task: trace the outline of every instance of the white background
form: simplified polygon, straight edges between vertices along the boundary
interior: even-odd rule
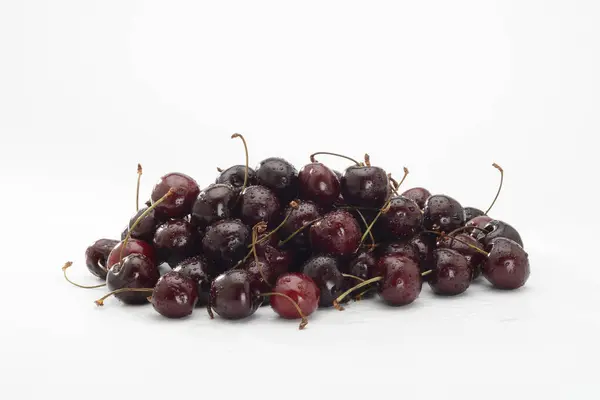
[[[4,1],[0,2],[0,146],[2,282],[0,293],[0,390],[2,398],[180,398],[401,398],[526,398],[599,399],[598,367],[600,326],[600,276],[596,249],[598,222],[597,136],[600,128],[600,3],[596,1],[276,1]],[[247,136],[253,166],[267,156],[284,156],[300,168],[314,151],[334,151],[360,157],[367,151],[374,162],[400,177],[404,165],[411,171],[404,187],[423,186],[484,210],[494,196],[499,176],[490,164],[497,161],[506,171],[504,190],[492,214],[519,229],[531,258],[532,275],[525,289],[509,293],[493,291],[483,282],[457,298],[435,298],[427,285],[411,307],[391,310],[375,300],[351,305],[345,311],[319,310],[303,332],[264,307],[252,319],[236,323],[208,319],[203,309],[182,322],[163,319],[149,307],[132,309],[112,299],[100,310],[92,302],[105,291],[77,289],[64,282],[60,268],[67,259],[75,262],[70,275],[81,282],[95,283],[83,264],[86,245],[101,237],[117,237],[134,210],[136,163],[144,165],[142,192],[145,198],[160,175],[172,171],[188,172],[204,187],[216,177],[216,168],[244,162],[241,142],[229,138],[235,131]],[[344,161],[322,158],[335,168],[345,168]]]

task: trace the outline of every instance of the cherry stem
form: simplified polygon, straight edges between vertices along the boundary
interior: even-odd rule
[[[500,183],[495,197],[493,201],[487,210],[484,214],[487,215],[494,205],[499,196],[501,189],[502,189],[504,172],[502,168],[502,167],[495,163],[493,163],[492,166],[499,170],[501,175]]]
[[[320,221],[324,217],[320,217],[311,221],[310,221],[295,231],[289,236],[285,239],[279,241],[278,246],[280,247],[284,245],[290,240],[306,228],[310,226],[314,223]]]
[[[435,234],[443,238],[444,237],[450,237],[451,240],[456,240],[456,241],[465,245],[471,248],[484,255],[489,256],[489,253],[485,251],[480,248],[455,237],[451,237],[443,232],[424,230],[423,233],[428,233]]]
[[[217,171],[220,173],[224,172],[222,171],[224,170],[219,167],[216,167]]]
[[[103,306],[104,304],[104,300],[113,295],[114,295],[125,292],[151,292],[155,289],[149,288],[121,288],[108,293],[104,296],[97,300],[95,300],[96,305],[99,306]]]
[[[258,255],[256,251],[256,244],[258,235],[258,231],[266,228],[266,223],[262,222],[264,223],[259,223],[254,226],[252,230],[252,251],[254,255],[255,263],[260,275],[263,280],[268,286],[272,286],[267,279],[264,274],[261,266],[262,264],[259,260]]]
[[[164,201],[169,197],[175,193],[174,189],[170,188],[168,192],[162,197],[150,206],[138,217],[134,223],[129,229],[126,237],[123,242],[120,253],[119,257],[119,261],[122,265],[124,251],[131,237],[131,233],[144,218],[157,206]]]
[[[141,164],[138,163],[137,168],[137,175],[138,173],[136,192],[136,212],[139,211],[139,199],[140,185],[142,173],[142,168]]]
[[[360,301],[364,295],[373,289],[374,288],[368,288],[368,289],[360,293],[354,297],[354,301]]]
[[[388,173],[388,178],[390,183],[390,187],[394,193],[398,196],[399,196],[399,192],[398,192],[397,188],[399,185],[397,181],[393,178],[391,173]]]
[[[464,227],[460,227],[452,231],[448,234],[448,236],[452,236],[459,232],[470,229],[473,230],[477,230],[482,232],[486,234],[488,233],[487,231],[483,229],[476,226],[462,226]]]
[[[252,227],[252,241],[250,245],[249,244],[250,249],[243,259],[238,262],[232,269],[234,269],[238,267],[247,261],[249,257],[256,254],[255,249],[256,238],[258,234],[263,233],[266,229],[267,224],[262,220]],[[258,258],[256,255],[256,260],[258,260]]]
[[[244,182],[240,192],[241,194],[247,186],[249,169],[249,156],[247,144],[245,138],[240,134],[236,133],[231,136],[232,139],[236,138],[240,138],[242,141],[244,146],[245,156],[245,167]]]
[[[399,183],[396,183],[396,189],[397,189],[402,185],[406,178],[409,173],[409,171],[407,167],[403,167],[403,172],[404,174],[402,178]]]
[[[378,276],[364,281],[360,283],[349,289],[336,298],[333,302],[333,306],[338,310],[341,311],[344,309],[339,303],[348,295],[354,291],[358,289],[371,284],[379,281],[383,279],[383,277],[382,276]]]
[[[360,281],[360,282],[364,282],[365,281],[364,279],[354,275],[342,273],[342,276],[348,278],[354,279]]]
[[[298,203],[295,201],[291,201],[289,204],[291,208],[291,209],[287,214],[284,220],[274,229],[262,237],[257,240],[257,244],[263,243],[264,242],[272,235],[282,228],[290,217],[293,211],[298,208]],[[252,247],[251,243],[248,247]]]
[[[310,158],[311,162],[318,162],[315,158],[316,155],[329,155],[343,158],[353,162],[358,166],[362,164],[350,157],[336,153],[328,152],[317,152],[312,154],[311,153]]]
[[[365,165],[368,167],[371,167],[370,158],[369,154],[365,153],[364,158]]]
[[[74,282],[69,279],[66,272],[68,268],[72,266],[73,263],[71,261],[67,261],[62,268],[63,274],[65,279],[71,284],[80,288],[89,289],[97,288],[101,287],[106,286],[106,283],[95,285],[85,286],[87,285],[81,285]]]
[[[287,299],[291,302],[298,312],[298,313],[302,320],[299,326],[300,330],[304,329],[308,323],[308,320],[297,303],[297,302],[287,295],[283,293],[277,292],[267,292],[265,293],[261,293],[260,296],[272,296],[274,295],[283,297]]]
[[[433,272],[433,270],[428,270],[423,272],[422,271],[421,276],[426,276]]]
[[[354,209],[358,214],[362,220],[366,228],[368,228],[369,224],[364,216],[358,209]],[[370,237],[372,244],[372,248],[374,249],[376,244],[375,241],[375,239],[371,231],[369,229],[368,233]]]

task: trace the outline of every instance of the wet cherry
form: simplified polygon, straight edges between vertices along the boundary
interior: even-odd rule
[[[267,222],[269,227],[274,227],[281,221],[281,210],[279,200],[274,191],[264,186],[256,185],[247,187],[241,194],[239,214],[241,220],[249,226],[253,226],[262,221]]]
[[[151,242],[154,236],[154,234],[160,222],[156,215],[155,210],[150,210],[143,219],[142,218],[135,228],[131,232],[131,237],[133,238],[142,240],[147,242]],[[148,207],[143,207],[136,212],[131,218],[128,225],[121,233],[121,240],[125,240],[129,231],[140,216],[147,211]]]
[[[487,260],[483,267],[483,275],[493,286],[499,289],[516,289],[521,287],[528,281],[530,274],[530,267],[528,255],[520,245],[516,242],[507,238],[501,237],[497,237],[489,242],[486,249],[489,250],[489,255]]]
[[[519,233],[514,227],[505,222],[498,220],[492,220],[483,227],[484,232],[478,232],[476,238],[487,247],[490,242],[496,238],[502,237],[507,238],[514,241],[523,247],[523,242]]]
[[[465,221],[469,221],[476,217],[479,217],[485,215],[483,211],[479,209],[472,207],[464,207]]]
[[[288,206],[284,214],[289,216],[280,230],[282,237],[288,237],[305,226],[318,220],[321,216],[320,209],[313,201],[301,200],[297,202],[297,207],[293,209]],[[288,246],[292,246],[298,248],[308,248],[310,244],[309,241],[309,229],[304,229],[296,235],[289,242]]]
[[[227,219],[218,221],[209,226],[202,241],[202,248],[208,262],[213,266],[216,273],[222,272],[236,265],[239,261],[243,259],[248,252],[248,247],[251,242],[251,233],[250,228],[237,219]]]
[[[285,273],[276,280],[274,287],[273,292],[277,293],[281,293],[287,296],[297,304],[305,316],[312,314],[318,307],[320,298],[320,291],[316,283],[307,275],[300,273]],[[295,319],[299,318],[299,314],[294,304],[284,297],[278,296],[270,296],[270,300],[271,306],[276,313],[282,317],[288,319]]]
[[[352,254],[359,246],[361,239],[361,231],[357,221],[350,213],[344,210],[336,210],[327,214],[321,219],[311,225],[309,235],[311,246],[314,252],[317,252],[339,256],[346,256]]]
[[[339,268],[339,261],[334,257],[326,255],[318,255],[310,258],[303,266],[303,273],[311,278],[316,284],[320,291],[319,307],[332,307],[334,299],[342,293],[344,285],[344,278]]]
[[[191,223],[196,227],[203,229],[215,222],[222,219],[227,219],[232,217],[234,207],[238,196],[233,187],[228,184],[212,184],[200,192],[193,206],[191,216]]]
[[[154,247],[150,244],[144,241],[136,239],[128,239],[125,249],[122,250],[123,245],[124,241],[119,242],[112,250],[109,254],[106,264],[109,267],[119,262],[121,258],[121,252],[123,258],[130,254],[141,254],[145,256],[149,259],[152,264],[156,264],[157,260]]]
[[[158,263],[166,262],[172,267],[184,259],[192,255],[199,253],[200,249],[195,247],[194,234],[194,230],[189,222],[183,219],[170,219],[158,227],[155,233],[153,243],[156,250]]]
[[[177,271],[170,271],[160,277],[153,290],[150,300],[155,310],[162,315],[169,318],[182,318],[188,316],[193,312],[198,300],[197,285],[195,281],[189,277]]]
[[[282,203],[287,203],[297,197],[298,193],[298,173],[295,167],[285,159],[276,157],[272,157],[261,161],[256,171],[257,180],[258,184],[267,187],[274,191]]]
[[[440,248],[434,251],[434,267],[428,282],[435,294],[448,296],[461,294],[467,290],[472,280],[472,270],[464,256],[457,251],[449,248]]]
[[[302,167],[298,174],[299,188],[299,192],[301,199],[310,200],[322,207],[327,208],[334,204],[339,197],[341,192],[339,179],[334,172],[323,164],[315,161],[313,157],[312,162]]]
[[[442,231],[448,233],[464,225],[465,221],[464,211],[460,203],[450,196],[444,195],[433,195],[428,198],[425,205],[423,217],[423,226],[429,230]]]
[[[389,239],[393,239],[413,236],[422,229],[423,214],[417,203],[403,196],[399,196],[391,199],[385,212],[382,213],[377,221],[377,232],[383,237]]]
[[[259,295],[260,292],[256,286],[256,282],[248,271],[239,269],[232,269],[216,277],[211,286],[210,297],[210,308],[222,318],[234,320],[239,319],[246,318],[254,314],[261,304],[262,299]]]
[[[243,165],[235,165],[224,170],[220,173],[215,182],[215,183],[220,184],[228,184],[238,191],[243,187],[244,181],[245,171],[246,167]],[[257,184],[256,173],[253,168],[248,168],[248,177],[247,186],[255,185]]]
[[[194,179],[187,175],[180,173],[170,173],[161,177],[152,190],[151,199],[153,203],[165,196],[170,189],[175,193],[155,208],[157,214],[165,217],[180,218],[190,213],[193,205],[200,191],[198,184]]]
[[[118,262],[112,265],[108,272],[106,279],[107,287],[110,291],[126,288],[153,288],[160,276],[158,269],[153,261],[144,255],[136,253],[132,253],[124,257],[121,263]],[[118,299],[127,304],[144,304],[148,302],[147,299],[148,293],[131,291],[114,294]]]
[[[109,255],[113,249],[120,241],[109,239],[104,239],[104,238],[96,241],[89,246],[87,248],[85,252],[85,260],[88,270],[95,276],[102,279],[106,279],[107,272],[109,265],[107,262]]]
[[[204,306],[208,304],[210,292],[211,280],[210,268],[204,256],[198,255],[196,256],[190,257],[180,262],[173,270],[192,279],[197,284],[197,293],[198,297],[197,306]]]
[[[424,209],[427,199],[432,195],[427,189],[420,187],[414,187],[403,192],[401,195],[414,201],[418,205],[420,209]]]
[[[341,192],[344,199],[348,204],[353,206],[378,208],[382,207],[388,199],[390,192],[389,180],[386,171],[379,167],[371,166],[369,156],[365,154],[365,166],[359,165],[350,166],[345,171],[341,181]]]

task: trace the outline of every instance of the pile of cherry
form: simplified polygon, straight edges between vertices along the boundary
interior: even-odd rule
[[[405,306],[416,300],[425,281],[436,295],[453,296],[465,292],[474,280],[482,276],[497,289],[516,289],[524,285],[530,274],[529,262],[519,233],[508,223],[488,217],[488,213],[499,195],[504,175],[501,167],[493,164],[500,172],[500,186],[488,211],[463,206],[452,197],[417,187],[399,193],[398,188],[408,173],[406,167],[400,184],[381,167],[372,165],[367,154],[362,162],[334,153],[322,152],[311,155],[310,162],[299,170],[283,158],[266,158],[254,169],[249,168],[247,143],[241,135],[235,134],[244,144],[246,163],[221,170],[214,183],[202,189],[194,179],[182,173],[167,173],[154,185],[149,201],[134,214],[119,240],[99,239],[86,249],[85,256],[88,270],[106,283],[92,286],[77,285],[67,277],[68,261],[63,268],[65,278],[74,285],[86,288],[106,286],[111,292],[96,301],[99,306],[111,295],[127,304],[152,304],[156,311],[168,318],[186,318],[196,307],[206,307],[211,318],[214,312],[226,320],[250,317],[260,306],[269,304],[282,318],[301,319],[300,329],[307,325],[307,317],[321,306],[343,309],[340,304],[377,295],[389,306]],[[353,163],[342,174],[317,161],[314,157],[324,155],[343,157]],[[142,172],[138,165],[137,201]],[[161,274],[159,267],[165,263],[171,268]]]

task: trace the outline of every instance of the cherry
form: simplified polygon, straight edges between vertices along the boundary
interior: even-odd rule
[[[251,276],[256,282],[257,287],[260,292],[269,292],[275,283],[278,277],[287,271],[287,267],[282,264],[272,263],[269,262],[264,258],[257,257],[249,259],[246,263],[245,268],[251,275]],[[268,298],[264,297],[263,305],[268,302]]]
[[[357,285],[353,288],[349,289],[334,300],[334,307],[340,310],[344,309],[338,304],[350,293],[355,290],[377,282],[377,290],[379,295],[386,304],[393,306],[403,306],[412,303],[420,294],[422,287],[422,279],[418,264],[415,260],[401,255],[392,254],[383,256],[379,260],[376,268],[378,275]]]
[[[524,251],[523,247],[516,242],[508,238],[502,237],[496,237],[489,242],[487,248],[489,252],[488,258],[483,267],[483,275],[495,288],[502,289],[517,289],[524,285],[529,278],[530,274],[530,267],[528,258],[528,254]]]
[[[298,230],[314,222],[321,217],[319,207],[314,202],[305,200],[296,201],[297,207],[295,208],[288,207],[285,212],[288,217],[281,229],[283,235],[287,237],[293,234]],[[290,245],[297,248],[306,248],[310,246],[308,232],[305,228],[303,231],[295,235],[290,242]]]
[[[421,230],[423,215],[421,210],[416,202],[405,197],[399,196],[391,199],[385,211],[379,216],[377,230],[383,236],[389,239],[407,237],[412,236],[416,233]]]
[[[323,164],[315,161],[313,157],[310,163],[301,168],[298,174],[299,188],[300,198],[313,201],[321,207],[328,208],[338,200],[341,192],[339,179],[334,172]]]
[[[486,214],[481,210],[477,208],[471,207],[464,207],[465,221],[471,221],[473,218],[483,216]]]
[[[324,307],[331,307],[335,298],[342,292],[344,285],[344,278],[339,268],[339,261],[335,257],[328,255],[318,255],[310,258],[303,266],[303,273],[311,278],[319,288],[320,292],[319,306]]]
[[[195,243],[193,238],[194,232],[193,228],[189,222],[183,219],[171,219],[158,227],[154,236],[153,243],[157,253],[158,263],[166,262],[172,267],[187,257],[199,252],[194,246]]]
[[[273,190],[282,202],[286,203],[297,197],[298,191],[298,173],[295,167],[285,159],[276,157],[272,157],[261,161],[256,171],[257,181],[259,185],[265,186]]]
[[[267,263],[283,270],[287,270],[292,260],[292,253],[288,250],[279,248],[278,245],[279,240],[277,233],[266,232],[266,233],[259,235],[257,239],[256,250],[258,258],[264,258]]]
[[[412,200],[418,205],[421,210],[424,209],[426,201],[432,195],[427,189],[420,187],[414,187],[403,192],[401,195],[402,196]]]
[[[88,247],[85,252],[85,260],[88,270],[95,276],[101,279],[105,279],[107,274],[108,265],[107,262],[109,255],[113,249],[120,241],[109,239],[99,239]]]
[[[496,238],[502,237],[510,239],[514,241],[523,247],[523,242],[520,235],[516,229],[507,223],[499,220],[492,220],[486,224],[483,228],[483,230],[488,233],[479,232],[476,237],[481,242],[487,247],[490,242]]]
[[[425,205],[423,217],[423,225],[426,229],[439,230],[445,232],[449,232],[464,225],[465,221],[464,211],[460,203],[451,197],[446,195],[433,195],[428,198]]]
[[[440,248],[434,251],[434,267],[428,282],[435,294],[442,295],[447,295],[449,296],[461,294],[467,290],[472,280],[472,270],[464,256],[457,251],[449,248]]]
[[[351,205],[359,207],[366,207],[381,208],[388,199],[390,192],[390,187],[387,173],[380,167],[371,166],[368,154],[365,154],[365,165],[356,165],[348,167],[345,171],[341,181],[341,192],[345,201]]]
[[[238,219],[228,219],[218,221],[209,226],[202,241],[202,249],[209,263],[211,263],[218,274],[232,267],[242,260],[248,251],[248,247],[251,241],[251,233],[249,228]]]
[[[259,292],[256,282],[247,270],[233,269],[227,271],[216,277],[211,286],[210,297],[209,310],[213,310],[222,318],[234,320],[245,318],[254,314],[261,304],[262,300],[259,296]]]
[[[246,166],[242,165],[235,165],[233,166],[221,171],[215,182],[215,183],[220,184],[227,184],[231,185],[234,189],[239,190],[243,187]],[[248,186],[257,184],[256,172],[252,168],[248,168],[248,180],[247,184]]]
[[[284,294],[297,304],[303,314],[307,316],[311,314],[318,308],[320,297],[320,290],[315,282],[307,275],[300,273],[285,273],[276,280],[273,292]],[[270,300],[271,306],[276,313],[282,317],[288,319],[298,319],[299,313],[293,303],[281,296],[270,296]]]
[[[198,297],[197,306],[204,306],[208,304],[210,294],[211,278],[210,268],[204,256],[199,255],[187,258],[179,263],[173,270],[192,279],[197,284],[197,293]]]
[[[127,227],[121,232],[121,240],[125,240],[130,230],[131,230],[131,238],[139,239],[144,241],[151,242],[157,227],[160,222],[155,213],[155,209],[148,212],[144,218],[140,220],[139,224],[132,230],[131,229],[135,222],[143,213],[147,211],[148,207],[145,207],[138,210],[131,218]]]
[[[137,253],[133,253],[126,256],[119,262],[114,263],[108,271],[106,279],[107,288],[111,291],[127,288],[153,288],[160,276],[158,269],[153,261],[145,255]],[[114,294],[118,299],[127,304],[143,304],[147,303],[147,293],[132,291],[126,291]]]
[[[161,177],[152,190],[151,199],[153,203],[164,196],[172,189],[174,194],[156,207],[156,214],[166,217],[178,218],[183,217],[191,212],[192,207],[200,191],[198,184],[194,179],[187,175],[180,173],[170,173]]]
[[[157,257],[156,256],[154,247],[147,242],[136,239],[128,239],[124,249],[123,247],[124,241],[119,242],[112,250],[109,254],[106,264],[108,267],[118,263],[123,258],[131,254],[141,254],[147,257],[152,264],[156,264]]]
[[[480,248],[480,243],[473,237],[465,233],[461,233],[454,235],[444,236],[438,240],[438,248],[449,248],[457,251],[465,257],[469,266],[472,271],[472,280],[475,280],[480,274],[482,265],[486,260],[486,256],[476,249]]]
[[[415,236],[410,240],[410,244],[416,247],[418,251],[419,259],[419,263],[420,269],[422,273],[433,269],[434,261],[433,253],[436,247],[436,237],[428,233],[423,232]],[[423,280],[428,281],[431,275],[423,275]]]
[[[204,229],[211,224],[219,220],[231,218],[233,209],[238,198],[235,189],[230,184],[212,184],[200,192],[193,206],[191,216],[191,221],[193,225],[199,228]]]
[[[257,185],[247,187],[241,194],[239,215],[241,220],[248,225],[253,226],[262,221],[266,222],[272,227],[280,221],[281,215],[280,203],[275,193],[270,189],[264,186]]]
[[[420,262],[421,256],[420,250],[418,246],[413,242],[414,238],[409,241],[405,239],[406,240],[399,240],[385,243],[376,249],[376,253],[378,257],[382,257],[388,255],[399,255],[414,259],[416,262]]]
[[[483,229],[487,223],[493,220],[492,218],[486,215],[480,215],[482,216],[477,216],[466,222],[465,226],[468,227],[475,227],[481,229]],[[473,230],[472,233],[475,237],[479,234],[479,230]]]
[[[154,287],[150,301],[157,312],[166,317],[171,318],[181,318],[191,315],[198,301],[198,285],[193,279],[177,271],[168,271],[165,275],[161,276]]]
[[[357,221],[350,213],[344,210],[336,210],[327,214],[321,219],[311,225],[309,235],[311,244],[313,251],[328,254],[339,256],[344,256],[352,254],[358,247],[361,241],[361,232]]]
[[[344,274],[344,289],[350,288],[357,284],[357,278],[362,281],[369,279],[376,276],[377,257],[371,252],[364,250],[360,250],[349,262],[343,269]],[[371,290],[366,290],[360,297],[369,297],[375,293]]]

